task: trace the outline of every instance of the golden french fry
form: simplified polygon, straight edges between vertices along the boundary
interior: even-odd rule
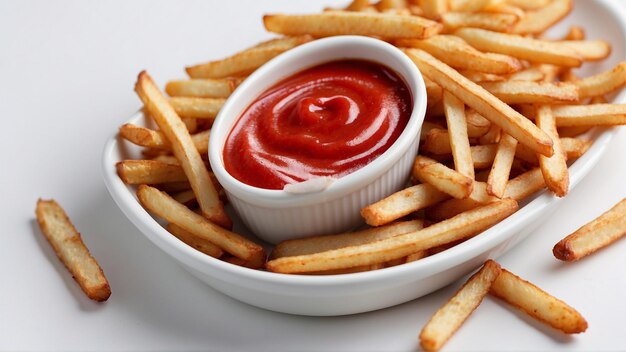
[[[445,32],[453,32],[458,29],[466,27],[479,28],[499,32],[507,32],[511,30],[515,24],[519,22],[519,17],[513,14],[505,13],[486,13],[488,12],[476,13],[449,12],[442,15],[442,22]]]
[[[213,61],[203,64],[187,67],[186,71],[191,78],[220,78],[232,76],[240,76],[249,74],[273,58],[286,51],[311,40],[312,38],[308,36],[296,36],[289,42],[282,42],[278,44],[265,45],[260,47],[247,49],[234,55],[221,60]]]
[[[449,92],[445,91],[443,96],[444,110],[448,127],[449,139],[456,171],[470,179],[474,179],[474,170],[471,155],[465,113],[465,107],[463,102]]]
[[[451,153],[450,139],[448,131],[444,129],[438,128],[432,128],[427,134],[425,138],[424,143],[420,149],[422,151],[440,155],[447,154]]]
[[[447,200],[427,209],[426,213],[428,218],[437,221],[448,219],[461,213],[491,202],[497,201],[498,198],[490,195],[487,191],[487,184],[484,182],[474,182],[473,190],[469,197],[464,199],[451,199]]]
[[[166,226],[167,231],[179,239],[183,242],[199,251],[208,255],[215,258],[218,258],[223,255],[223,250],[211,242],[203,238],[196,236],[177,225],[172,223],[171,223]]]
[[[534,318],[568,334],[584,332],[588,326],[586,320],[573,308],[568,305],[564,302],[552,296],[531,283],[522,279],[503,268],[502,269],[496,280],[492,283],[490,293],[526,313]]]
[[[380,0],[377,5],[379,11],[393,10],[406,9],[407,5],[407,1],[403,0]]]
[[[550,156],[553,152],[551,139],[526,118],[501,101],[478,85],[472,82],[451,68],[427,53],[418,49],[408,49],[404,51],[413,60],[423,73],[444,89],[453,93],[467,105],[471,107],[494,124],[501,127],[505,132],[511,135],[521,143],[528,146],[536,152]]]
[[[535,168],[520,175],[508,181],[505,193],[503,198],[509,198],[517,200],[521,200],[531,195],[545,187],[545,182],[540,168]]]
[[[152,148],[167,150],[172,150],[172,147],[169,141],[162,132],[149,129],[131,124],[124,124],[119,131],[122,137],[137,145]],[[191,138],[196,148],[200,154],[206,154],[208,151],[208,140],[210,133],[210,129],[191,135]]]
[[[569,175],[566,160],[566,156],[562,149],[556,128],[554,117],[550,106],[544,105],[537,107],[536,122],[538,127],[540,128],[553,138],[555,152],[550,158],[542,155],[538,155],[539,160],[539,164],[547,186],[553,193],[559,197],[563,197],[567,194],[569,186]]]
[[[582,59],[578,53],[573,49],[567,46],[554,42],[524,37],[519,35],[502,33],[473,28],[463,28],[456,31],[455,35],[459,36],[472,46],[479,50],[488,51],[512,56],[535,63],[545,63],[569,67],[579,67],[582,63]]]
[[[361,245],[348,247],[312,254],[279,258],[266,262],[266,267],[269,271],[284,273],[298,273],[338,269],[386,262],[409,255],[416,252],[472,236],[486,229],[514,212],[518,209],[517,201],[504,199],[459,215],[451,219],[435,224],[421,230]]]
[[[433,130],[441,130],[445,132],[440,125],[437,124],[429,121],[424,121],[424,122],[420,131],[420,142],[422,142],[426,140],[429,133]]]
[[[376,13],[354,12],[325,12],[327,13],[304,15],[266,15],[262,18],[267,31],[289,35],[298,35],[309,34],[315,37],[323,37],[339,35],[359,35],[376,36],[389,39],[402,38],[427,38],[438,33],[442,26],[436,22],[416,16],[406,16]]]
[[[424,250],[413,253],[409,255],[405,258],[405,263],[413,262],[426,257],[429,255],[429,251],[425,250]]]
[[[423,40],[407,39],[397,40],[396,45],[420,49],[429,53],[438,59],[450,66],[459,69],[498,74],[506,74],[518,71],[522,67],[520,61],[513,57],[499,54],[489,53],[484,53],[475,49],[460,38],[450,35],[439,35]]]
[[[492,4],[495,1],[491,0],[449,0],[450,6],[451,11],[468,12],[477,12]]]
[[[427,103],[429,106],[437,102],[441,101],[443,95],[443,91],[442,88],[431,80],[424,76],[424,81],[426,89],[428,99]]]
[[[101,267],[91,254],[83,242],[80,235],[77,231],[64,211],[56,201],[39,199],[37,203],[36,212],[37,221],[42,232],[54,250],[58,257],[72,275],[81,288],[90,299],[102,302],[107,300],[110,297],[111,291],[110,287]]]
[[[626,61],[619,64],[611,70],[589,77],[580,80],[574,83],[580,88],[580,97],[583,98],[588,97],[601,96],[616,90],[626,85]]]
[[[506,77],[504,76],[481,72],[465,70],[458,70],[461,74],[472,81],[477,83],[484,82],[497,82],[506,80]]]
[[[180,165],[180,164],[177,158],[172,155],[159,155],[151,159],[152,160],[157,161],[168,164],[175,165]]]
[[[510,5],[518,7],[524,10],[533,10],[537,9],[542,8],[548,4],[551,0],[506,0],[505,2]]]
[[[168,95],[175,97],[188,97],[211,98],[227,98],[243,80],[239,78],[225,78],[221,79],[202,79],[176,80],[168,82],[165,89]]]
[[[361,209],[361,214],[369,226],[378,226],[383,225],[407,215],[411,213],[427,207],[449,198],[447,194],[437,190],[434,186],[427,184],[419,184],[397,192],[379,201]]]
[[[585,29],[579,26],[570,26],[568,32],[564,38],[564,40],[583,40],[586,38]]]
[[[498,144],[489,144],[487,145],[478,145],[470,147],[470,150],[472,154],[472,158],[474,165],[474,169],[482,169],[491,167],[495,158],[498,148]]]
[[[196,206],[197,204],[193,190],[186,190],[184,191],[178,192],[174,194],[172,194],[172,198],[178,202],[185,205],[189,207]]]
[[[441,18],[441,15],[448,11],[448,0],[419,0],[419,4],[422,10],[423,10],[424,16],[431,19],[438,20]]]
[[[484,88],[499,99],[508,104],[537,103],[554,103],[574,102],[579,99],[579,89],[574,83],[554,82],[508,81],[503,82],[484,82],[478,83]]]
[[[601,249],[620,239],[626,235],[626,199],[624,199],[594,220],[586,224],[557,243],[553,249],[553,253],[556,258],[565,261],[576,261]]]
[[[559,41],[555,42],[555,44],[564,46],[571,49],[575,52],[585,61],[596,61],[601,60],[609,56],[611,52],[611,47],[609,43],[605,41],[599,40],[567,40],[563,41]]]
[[[237,257],[256,264],[256,267],[261,267],[265,259],[265,254],[262,247],[238,234],[234,233],[214,224],[206,219],[202,216],[195,213],[183,205],[177,202],[167,194],[155,188],[144,185],[140,185],[137,191],[137,195],[140,202],[147,210],[171,223],[173,223],[195,236],[206,240],[218,246],[227,252]]]
[[[481,137],[486,134],[489,130],[491,126],[491,122],[485,118],[473,109],[467,109],[465,113],[467,124],[467,129],[468,137],[473,138]]]
[[[341,248],[360,245],[417,231],[424,227],[422,220],[413,220],[411,221],[399,222],[384,226],[353,232],[322,236],[316,236],[298,239],[284,241],[276,245],[271,254],[271,259],[317,253]]]
[[[187,181],[187,177],[184,172],[181,166],[175,165],[153,160],[125,160],[117,163],[116,167],[118,175],[124,183],[133,185],[144,184],[156,184]]]
[[[533,66],[511,74],[506,78],[511,81],[535,81],[535,82],[543,80],[545,76],[544,72],[540,68],[536,66]]]
[[[501,137],[502,133],[502,129],[498,125],[494,124],[492,124],[488,132],[482,136],[478,138],[479,145],[480,144],[489,144],[498,143]]]
[[[386,266],[382,263],[378,263],[376,264],[366,265],[347,268],[329,270],[303,273],[307,275],[338,275],[347,274],[377,270],[384,268]]]
[[[574,126],[604,126],[621,125],[626,124],[626,104],[594,104],[592,105],[575,105],[553,106],[552,111],[555,118],[557,127]]]
[[[471,194],[473,186],[472,179],[439,163],[432,159],[418,155],[415,160],[413,171],[413,175],[423,183],[428,183],[440,191],[450,195],[456,198],[466,198]]]
[[[311,35],[303,35],[301,36],[284,36],[267,40],[268,41],[261,42],[250,48],[251,49],[278,47],[294,47],[310,41],[314,39]]]
[[[356,12],[365,10],[366,8],[370,7],[370,0],[354,0],[344,9],[347,11],[356,11]]]
[[[503,134],[499,142],[487,183],[487,193],[501,199],[504,195],[514,157],[517,144],[517,141],[508,134]]]
[[[440,349],[472,313],[480,304],[489,291],[492,284],[496,279],[500,273],[500,265],[489,259],[479,271],[474,274],[457,292],[454,296],[435,313],[420,333],[420,345],[427,351],[436,351]]]
[[[216,189],[212,183],[207,169],[187,130],[177,114],[159,90],[147,72],[143,71],[139,75],[135,90],[156,122],[160,129],[171,143],[174,154],[180,162],[195,194],[204,216],[208,219],[227,228],[232,227],[232,223],[224,209]]]
[[[496,14],[508,14],[515,15],[519,20],[525,16],[525,11],[520,8],[501,1],[495,1],[481,11]]]
[[[553,0],[545,6],[536,10],[526,12],[524,16],[513,28],[513,33],[524,34],[538,34],[543,32],[566,16],[572,9],[572,4],[571,0]]]
[[[207,98],[185,97],[173,97],[169,102],[179,116],[189,118],[214,119],[225,102],[225,99],[217,98]]]
[[[575,138],[569,138],[565,137],[560,139],[562,148],[567,157],[567,160],[576,159],[583,155],[592,145],[592,141],[588,140],[581,139]]]

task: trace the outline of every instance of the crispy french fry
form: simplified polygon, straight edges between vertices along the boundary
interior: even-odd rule
[[[401,38],[427,38],[438,33],[442,26],[436,22],[416,16],[406,16],[375,13],[353,12],[325,12],[327,13],[304,15],[265,15],[263,19],[266,30],[287,35],[298,35],[309,34],[315,37],[322,37],[340,35],[361,35],[376,36],[390,39]]]
[[[177,158],[172,155],[159,155],[150,160],[152,160],[157,161],[168,164],[175,165],[180,165],[180,164]]]
[[[439,163],[432,159],[418,155],[415,160],[413,171],[413,176],[420,180],[421,182],[430,184],[438,190],[459,199],[466,198],[471,194],[473,186],[472,179]]]
[[[199,251],[208,255],[215,258],[218,258],[223,255],[223,250],[219,247],[204,238],[198,237],[187,231],[175,224],[171,223],[166,226],[167,231],[179,239],[183,242]]]
[[[485,118],[473,109],[467,109],[465,113],[467,124],[467,131],[468,137],[473,138],[481,137],[486,134],[489,130],[491,126],[491,122]]]
[[[609,43],[601,40],[578,40],[568,40],[564,41],[559,41],[555,43],[569,48],[573,50],[585,61],[596,61],[601,60],[609,56],[611,52],[611,47]]]
[[[484,88],[499,99],[508,104],[533,103],[549,103],[554,104],[559,103],[574,102],[579,99],[579,89],[575,84],[558,82],[553,83],[549,82],[515,81],[506,81],[502,82],[484,82],[478,83]]]
[[[492,283],[490,293],[526,313],[532,317],[568,334],[585,332],[588,325],[585,319],[574,309],[562,301],[552,296],[531,283],[526,281],[506,270],[502,268],[496,280]]]
[[[356,12],[364,10],[370,6],[370,0],[354,0],[344,9],[347,11],[356,11]]]
[[[457,29],[466,27],[479,28],[499,32],[507,32],[512,29],[515,24],[519,22],[519,17],[513,14],[503,13],[485,13],[487,12],[477,13],[448,12],[442,15],[442,22],[444,26],[444,31],[449,33],[454,31]]]
[[[479,50],[488,51],[512,56],[535,63],[545,63],[570,67],[579,67],[582,63],[582,59],[578,53],[573,49],[567,46],[553,42],[530,38],[523,37],[518,35],[501,33],[474,28],[463,28],[456,31],[455,35],[459,36],[472,46]]]
[[[187,67],[186,71],[191,78],[220,78],[232,76],[240,76],[249,74],[276,56],[286,51],[311,40],[313,38],[306,36],[296,36],[291,42],[283,42],[279,44],[272,44],[248,49],[221,60],[213,61],[203,64]]]
[[[191,203],[196,203],[195,195],[192,190],[187,190],[179,192],[172,194],[172,198],[178,202],[185,205],[189,207],[190,202]]]
[[[492,284],[496,279],[500,273],[500,265],[489,259],[479,271],[474,274],[452,298],[437,311],[422,330],[420,334],[420,345],[427,351],[436,351],[440,349],[480,304],[489,291]]]
[[[149,129],[131,124],[124,124],[119,131],[122,137],[137,145],[152,148],[167,150],[172,150],[171,144],[162,132]],[[210,134],[210,130],[207,130],[191,135],[191,138],[196,148],[200,154],[206,154],[208,151],[208,139]]]
[[[517,144],[517,141],[508,134],[504,134],[501,138],[499,142],[487,183],[487,193],[488,193],[501,199],[504,195],[514,157]]]
[[[496,14],[510,14],[515,16],[520,19],[525,16],[525,11],[520,8],[501,1],[494,1],[493,3],[486,7],[481,11]]]
[[[545,6],[536,10],[526,12],[524,17],[514,26],[513,31],[514,33],[525,34],[538,34],[543,32],[566,16],[572,9],[572,4],[571,0],[553,0]]]
[[[542,8],[548,4],[551,0],[506,0],[505,2],[510,5],[518,7],[524,10],[533,10],[537,9]]]
[[[266,268],[272,272],[289,273],[298,273],[346,268],[363,265],[382,263],[406,256],[419,251],[472,236],[496,223],[516,211],[518,207],[515,201],[507,199],[489,204],[440,223],[435,224],[421,230],[362,245],[348,247],[312,254],[279,258],[267,262]]]
[[[427,103],[429,106],[433,104],[442,100],[443,92],[442,88],[431,80],[424,76],[424,80],[428,99]]]
[[[430,254],[429,253],[427,250],[424,250],[413,253],[409,255],[405,258],[405,263],[413,262],[426,257]]]
[[[216,225],[177,202],[167,194],[155,188],[144,185],[140,185],[137,191],[137,195],[140,202],[147,210],[171,223],[173,223],[195,236],[206,240],[218,246],[227,252],[239,258],[255,263],[256,267],[261,267],[265,259],[265,253],[262,247],[238,234],[227,230]]]
[[[408,49],[404,51],[413,60],[423,73],[443,88],[453,93],[467,105],[471,107],[493,123],[499,126],[507,133],[511,135],[521,143],[528,146],[536,152],[550,156],[553,152],[551,139],[526,118],[476,84],[470,81],[451,68],[420,49]]]
[[[419,0],[420,7],[423,11],[425,17],[436,20],[439,20],[441,17],[441,15],[448,11],[448,0]]]
[[[202,79],[176,80],[168,82],[165,89],[168,95],[175,97],[188,97],[211,98],[227,98],[243,80],[239,78],[224,78],[220,79]]]
[[[377,226],[384,225],[411,213],[427,207],[449,198],[447,194],[437,190],[434,186],[427,184],[419,184],[397,192],[379,201],[361,209],[361,214],[369,226]]]
[[[509,198],[517,200],[521,200],[531,195],[545,187],[545,182],[540,168],[535,168],[520,175],[508,181],[505,193],[503,198]]]
[[[443,96],[444,110],[448,127],[449,139],[451,148],[456,171],[465,176],[473,180],[474,178],[474,172],[473,163],[471,157],[470,146],[468,136],[466,119],[465,114],[465,107],[463,102],[449,92],[445,91]]]
[[[117,173],[124,183],[133,185],[144,184],[156,184],[187,181],[187,177],[184,172],[181,166],[166,163],[153,160],[125,160],[117,163],[116,165]]]
[[[478,139],[479,144],[489,144],[498,143],[500,139],[502,134],[502,130],[501,129],[498,125],[494,124],[493,123],[490,127],[489,131]]]
[[[580,158],[591,146],[592,144],[591,140],[587,140],[575,138],[569,138],[565,137],[560,139],[562,148],[567,157],[567,160]]]
[[[620,200],[620,202],[597,218],[586,224],[557,243],[553,249],[553,253],[556,258],[565,261],[576,261],[597,251],[611,244],[626,235],[626,199]]]
[[[451,199],[447,200],[427,209],[426,214],[429,219],[437,221],[445,220],[464,212],[485,204],[496,201],[499,199],[487,193],[487,184],[484,182],[474,182],[473,190],[469,197],[464,199]]]
[[[366,265],[353,267],[349,268],[337,269],[323,271],[313,272],[308,272],[303,274],[310,275],[338,275],[347,274],[377,270],[382,269],[386,266],[380,262],[376,264]]]
[[[445,132],[440,125],[429,121],[424,121],[424,122],[420,131],[420,141],[422,142],[426,140],[429,133],[433,130],[441,130]]]
[[[432,128],[427,134],[425,138],[424,143],[420,150],[424,152],[427,152],[440,155],[447,154],[451,153],[450,139],[448,131],[444,129],[438,128]]]
[[[493,0],[449,0],[450,6],[451,11],[468,12],[477,12],[492,4]]]
[[[271,259],[294,256],[311,254],[331,250],[374,242],[380,240],[393,237],[420,230],[424,227],[422,220],[414,220],[410,221],[400,222],[385,226],[347,233],[322,236],[316,236],[298,239],[284,241],[276,245],[271,254]]]
[[[36,212],[37,221],[42,232],[54,250],[58,257],[72,275],[81,288],[90,299],[102,302],[107,300],[110,297],[111,291],[109,284],[100,266],[91,254],[83,242],[80,235],[77,231],[64,211],[56,201],[39,199],[37,203]]]
[[[148,74],[144,70],[139,76],[135,87],[136,91],[161,130],[172,145],[173,152],[179,161],[193,189],[204,216],[208,219],[227,228],[232,227],[232,223],[224,209],[216,189],[211,182],[209,174],[188,132],[179,117]]]
[[[574,126],[604,126],[621,125],[626,124],[626,104],[595,104],[593,105],[575,105],[553,106],[552,111],[555,118],[557,127]]]
[[[566,162],[566,156],[562,149],[551,108],[547,105],[537,106],[536,122],[538,127],[540,128],[553,138],[555,152],[550,158],[542,155],[538,155],[539,160],[539,164],[547,186],[553,193],[559,197],[563,197],[567,194],[569,186],[569,175]]]
[[[470,150],[472,154],[472,158],[474,165],[474,169],[482,169],[491,167],[495,158],[497,152],[498,146],[497,144],[490,144],[486,145],[478,145],[470,147]]]
[[[217,98],[207,98],[185,97],[173,97],[169,102],[179,116],[189,118],[214,119],[225,102],[225,99]]]
[[[486,82],[497,82],[506,80],[505,76],[475,71],[465,70],[458,71],[464,76],[472,81],[477,83]]]
[[[589,77],[580,80],[574,83],[580,88],[580,97],[583,98],[588,97],[601,96],[616,90],[626,85],[626,61],[619,64],[611,70]]]
[[[528,68],[511,74],[507,78],[511,81],[535,81],[535,82],[543,80],[545,76],[544,72],[536,66],[532,66]]]
[[[506,74],[518,71],[522,67],[520,61],[513,57],[499,54],[481,52],[475,49],[459,37],[448,35],[438,35],[424,40],[406,39],[398,40],[396,44],[402,46],[416,48],[424,50],[443,62],[458,69],[469,70],[488,73],[499,74]]]
[[[407,5],[407,1],[405,0],[380,0],[377,5],[379,11],[384,12],[382,11],[391,10],[406,9]]]

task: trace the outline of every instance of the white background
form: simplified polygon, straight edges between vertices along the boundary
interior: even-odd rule
[[[139,233],[108,196],[100,175],[100,154],[105,140],[141,105],[132,90],[137,73],[146,68],[161,85],[171,78],[184,77],[184,65],[220,58],[270,36],[262,29],[261,14],[271,11],[311,12],[332,4],[331,0],[307,1],[120,1],[100,2],[58,1],[0,1],[0,306],[0,350],[55,350],[417,350],[419,331],[435,310],[460,287],[461,281],[426,297],[378,312],[333,318],[312,318],[273,313],[242,304],[209,288],[183,270]],[[624,330],[626,286],[626,239],[578,263],[564,264],[554,259],[550,249],[558,240],[626,196],[626,131],[622,128],[595,170],[569,194],[553,217],[524,242],[500,259],[502,265],[576,307],[589,320],[589,331],[579,336],[565,337],[488,297],[447,345],[445,350],[571,350],[626,349]],[[33,218],[36,198],[54,197],[68,212],[110,280],[113,294],[107,303],[97,304],[87,299],[46,243]]]

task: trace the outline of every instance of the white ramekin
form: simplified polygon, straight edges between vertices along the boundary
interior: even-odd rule
[[[355,36],[340,36],[313,41],[295,48],[275,58],[256,71],[243,82],[225,103],[212,126],[209,144],[209,158],[212,170],[225,190],[229,200],[245,224],[259,237],[271,243],[312,235],[335,233],[351,229],[361,224],[360,208],[391,194],[406,184],[419,145],[419,135],[425,112],[427,98],[423,79],[418,69],[400,50],[385,42],[371,38]],[[394,144],[384,153],[366,166],[350,174],[336,180],[324,190],[316,193],[294,194],[279,190],[262,189],[245,184],[234,178],[225,170],[223,160],[223,148],[228,134],[245,109],[262,93],[279,81],[307,68],[327,62],[342,59],[363,59],[383,64],[396,72],[405,82],[409,88],[413,99],[413,111],[406,127]]]

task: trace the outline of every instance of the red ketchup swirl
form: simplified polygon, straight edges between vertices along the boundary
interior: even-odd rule
[[[225,169],[238,180],[249,185],[266,189],[281,189],[287,184],[295,183],[321,176],[341,177],[360,169],[382,154],[396,141],[408,122],[412,109],[412,98],[408,87],[396,73],[381,64],[359,60],[342,60],[322,64],[297,73],[275,85],[259,96],[244,112],[231,131],[226,141],[223,153]]]

